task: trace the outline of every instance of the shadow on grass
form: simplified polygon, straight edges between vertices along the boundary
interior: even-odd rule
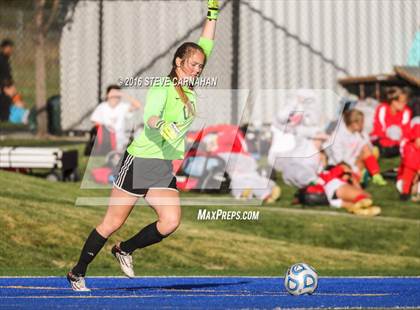
[[[208,288],[221,287],[226,286],[230,286],[241,285],[250,283],[250,281],[238,281],[240,282],[230,283],[212,283],[190,284],[175,285],[159,286],[143,286],[131,287],[109,288],[100,288],[96,290],[120,290],[127,291],[148,290],[152,289],[165,290],[190,290]]]

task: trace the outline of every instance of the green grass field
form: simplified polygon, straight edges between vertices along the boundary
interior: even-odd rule
[[[225,206],[183,206],[183,221],[178,231],[162,243],[142,250],[135,253],[135,267],[137,275],[282,275],[288,265],[300,261],[304,261],[314,266],[321,275],[420,275],[420,204],[408,202],[401,203],[393,186],[381,187],[370,186],[369,191],[373,193],[376,203],[382,206],[383,214],[376,218],[364,218],[350,215],[342,211],[324,207],[303,209],[299,206],[291,206],[292,189],[282,184],[283,197],[276,205],[259,207]],[[80,189],[80,183],[51,183],[41,178],[8,172],[0,171],[0,225],[2,232],[0,240],[0,275],[62,275],[75,263],[84,240],[91,230],[101,219],[107,206],[75,206],[76,197],[107,197],[109,190]],[[112,237],[90,268],[90,275],[121,275],[110,251],[111,246],[118,240],[126,238],[135,233],[143,226],[155,220],[154,212],[146,206],[137,206],[125,226]],[[198,221],[197,216],[199,208],[210,210],[257,210],[261,213],[258,221]],[[49,141],[42,144],[77,148],[81,154],[82,145],[59,141]],[[21,141],[2,141],[1,145],[22,145]],[[382,162],[383,167],[395,165],[394,161]],[[81,158],[81,169],[86,166],[87,158]],[[40,144],[36,140],[24,144]],[[184,194],[183,197],[190,197],[196,194]]]

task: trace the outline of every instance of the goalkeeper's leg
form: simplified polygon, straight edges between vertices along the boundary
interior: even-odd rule
[[[161,241],[175,231],[180,224],[181,214],[179,195],[178,191],[173,189],[152,189],[147,192],[145,199],[155,211],[158,216],[158,221],[155,222],[145,227],[138,233],[130,239],[120,243],[119,248],[126,253],[131,253],[138,249],[146,247]]]
[[[121,227],[126,220],[138,198],[131,195],[119,189],[115,188],[111,191],[110,204],[103,220],[96,228],[91,231],[82,249],[79,259],[77,263],[68,274],[67,278],[74,290],[83,291],[87,289],[84,283],[84,279],[88,266],[104,246],[109,236]]]

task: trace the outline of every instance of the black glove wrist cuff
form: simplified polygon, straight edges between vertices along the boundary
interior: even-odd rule
[[[160,129],[163,125],[165,122],[164,120],[160,120],[156,122],[155,127],[156,129]]]

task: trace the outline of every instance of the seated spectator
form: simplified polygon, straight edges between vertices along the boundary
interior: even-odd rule
[[[291,157],[287,159],[287,165],[284,165],[282,172],[283,178],[286,184],[297,187],[299,192],[316,193],[316,197],[325,195],[330,206],[338,208],[344,208],[349,212],[358,215],[373,216],[378,215],[381,211],[379,207],[372,207],[372,200],[369,194],[363,190],[360,186],[358,177],[352,172],[350,167],[346,163],[341,163],[328,169],[324,169],[326,162],[325,154],[321,150],[321,144],[310,143],[306,145],[302,144],[293,151],[297,154],[304,152],[298,148],[305,148],[305,151],[314,154],[307,157],[294,156],[292,152]],[[324,200],[317,198],[317,201]]]
[[[316,196],[315,200],[322,201],[321,196],[325,195],[330,206],[337,208],[343,208],[347,211],[353,214],[367,216],[375,216],[380,214],[381,210],[378,206],[372,206],[373,203],[370,195],[361,188],[359,182],[358,178],[347,164],[341,163],[328,169],[322,169],[325,160],[325,156],[321,151],[312,156],[307,158],[291,158],[287,167],[283,173],[283,177],[286,184],[296,186],[299,190],[299,194],[308,193],[312,193]]]
[[[412,113],[410,109],[407,105],[409,92],[407,88],[391,87],[387,92],[387,97],[388,103],[382,103],[377,106],[374,117],[373,130],[371,133],[371,140],[379,149],[382,156],[387,157],[393,157],[399,155],[400,142],[404,139],[408,137],[409,125]]]
[[[332,145],[325,150],[328,156],[328,163],[331,165],[336,165],[342,162],[344,162],[349,165],[353,172],[360,178],[365,168],[372,177],[373,183],[379,185],[386,185],[386,182],[380,173],[380,168],[377,159],[373,154],[373,148],[369,140],[363,133],[364,120],[364,116],[362,112],[355,109],[345,111],[343,118],[344,124],[338,124],[335,136],[331,138],[330,145]]]
[[[25,108],[26,105],[21,96],[17,91],[15,86],[13,82],[9,80],[4,83],[3,88],[3,92],[11,99],[11,103],[9,109],[9,117],[8,121],[15,124],[27,124],[29,114],[29,110]]]
[[[373,202],[369,193],[365,192],[360,186],[357,179],[352,172],[351,167],[344,163],[340,163],[332,168],[325,170],[319,174],[318,185],[322,186],[329,202],[330,206],[340,208],[340,207],[346,209],[347,211],[356,215],[371,216],[375,216],[381,214],[381,207],[373,206]]]
[[[401,160],[397,178],[397,188],[400,193],[401,200],[408,200],[412,196],[412,201],[420,201],[419,174],[420,176],[420,116],[413,118],[410,124],[410,134],[408,139],[403,144],[402,149]]]
[[[140,102],[136,99],[122,92],[120,87],[116,85],[111,85],[107,87],[106,96],[106,101],[99,104],[92,114],[90,120],[95,123],[95,126],[100,127],[102,126],[115,135],[116,145],[115,149],[119,152],[123,151],[128,142],[128,136],[125,130],[126,118],[130,116],[130,112],[140,108]],[[125,98],[128,102],[121,100]]]

